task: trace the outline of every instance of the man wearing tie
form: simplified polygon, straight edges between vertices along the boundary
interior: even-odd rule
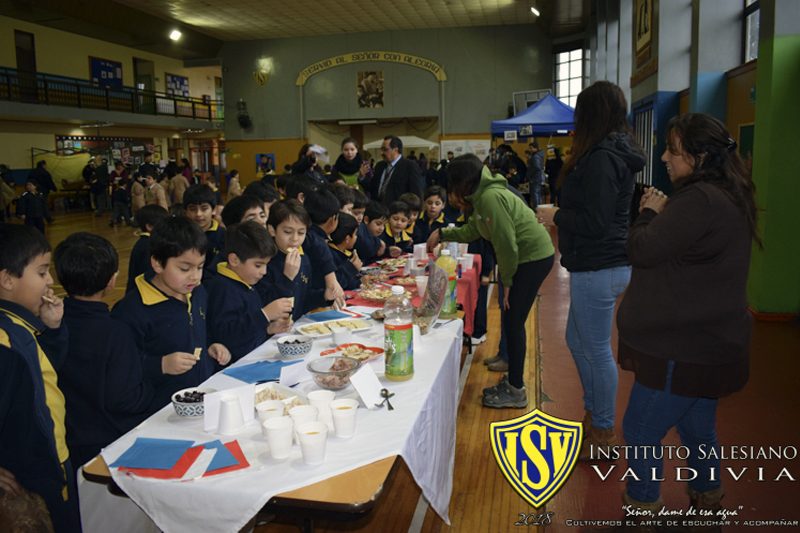
[[[402,140],[392,134],[384,138],[381,150],[383,160],[377,165],[372,179],[368,187],[372,197],[385,205],[389,204],[397,200],[403,193],[412,192],[422,198],[424,189],[424,181],[418,165],[402,157]]]

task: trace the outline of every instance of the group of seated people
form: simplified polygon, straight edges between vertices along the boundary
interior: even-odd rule
[[[0,489],[12,491],[22,487],[43,497],[57,531],[75,531],[81,528],[74,482],[77,469],[126,432],[169,403],[172,395],[180,389],[196,386],[223,367],[237,361],[276,333],[288,331],[303,314],[319,306],[344,303],[344,291],[360,288],[360,268],[383,257],[397,257],[412,250],[414,243],[425,243],[430,232],[457,220],[448,215],[446,192],[441,186],[429,186],[422,199],[412,193],[386,206],[343,184],[322,184],[306,176],[294,176],[279,191],[262,182],[254,182],[222,208],[220,220],[214,216],[218,196],[205,184],[192,185],[183,196],[183,216],[172,215],[155,203],[141,208],[135,217],[141,233],[131,252],[125,296],[110,309],[106,303],[117,283],[119,264],[117,249],[102,236],[83,232],[71,234],[54,249],[52,258],[57,276],[67,295],[63,301],[54,295],[50,273],[51,249],[43,234],[28,226],[0,224],[0,462]]]

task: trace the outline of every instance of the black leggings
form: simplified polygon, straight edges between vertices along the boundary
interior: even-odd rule
[[[509,298],[509,309],[505,310],[502,323],[507,341],[509,370],[508,377],[510,384],[518,388],[524,385],[524,371],[526,351],[526,332],[525,327],[528,315],[537,295],[539,288],[550,271],[554,263],[554,255],[541,260],[519,264],[514,276]]]

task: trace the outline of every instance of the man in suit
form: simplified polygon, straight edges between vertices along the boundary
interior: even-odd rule
[[[408,160],[402,156],[403,145],[401,139],[393,135],[389,135],[384,138],[381,150],[383,161],[377,164],[372,178],[368,186],[372,198],[379,201],[386,206],[397,200],[402,194],[410,192],[422,198],[424,189],[424,180],[418,165],[413,161]]]

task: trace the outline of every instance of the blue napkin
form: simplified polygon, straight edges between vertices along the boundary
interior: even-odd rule
[[[307,314],[306,317],[313,320],[317,322],[331,320],[336,320],[340,319],[353,318],[354,315],[335,310],[327,310],[309,314]]]
[[[235,456],[228,450],[220,440],[215,440],[203,444],[204,449],[212,449],[216,450],[216,454],[209,465],[206,471],[209,472],[235,465],[239,463]]]
[[[282,367],[302,362],[300,360],[291,362],[278,361],[274,362],[266,361],[262,361],[242,366],[235,367],[223,370],[223,373],[246,383],[255,383],[279,380]]]
[[[189,448],[195,444],[193,440],[181,440],[138,437],[131,447],[122,454],[110,467],[121,467],[170,470]]]

